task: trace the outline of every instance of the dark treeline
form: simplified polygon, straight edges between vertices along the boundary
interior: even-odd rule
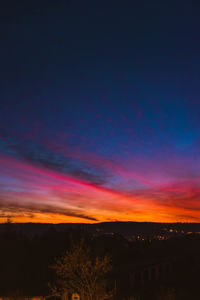
[[[91,248],[94,255],[102,256],[106,254],[111,255],[113,268],[111,275],[113,281],[120,283],[125,281],[125,284],[117,285],[116,289],[119,297],[133,295],[135,291],[130,289],[128,283],[128,276],[131,266],[147,263],[152,261],[167,260],[172,262],[173,266],[173,271],[167,282],[163,282],[152,284],[147,288],[138,289],[137,292],[145,298],[145,293],[148,294],[148,300],[152,292],[152,299],[156,299],[154,293],[158,293],[162,288],[166,289],[170,288],[176,291],[177,299],[199,299],[198,285],[200,268],[200,237],[195,235],[173,238],[161,241],[159,240],[129,241],[119,234],[94,236],[77,229],[70,229],[63,231],[58,231],[53,227],[41,235],[35,235],[30,238],[23,234],[14,230],[13,224],[8,224],[7,229],[0,233],[0,296],[45,296],[49,294],[48,282],[53,282],[55,279],[54,271],[49,267],[55,263],[55,258],[63,255],[66,250],[70,250],[73,242],[77,242],[84,238],[87,245]]]

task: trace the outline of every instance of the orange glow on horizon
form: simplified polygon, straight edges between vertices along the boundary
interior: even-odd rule
[[[4,176],[8,178],[10,186],[1,190],[1,197],[0,208],[1,214],[0,223],[6,222],[7,218],[11,218],[12,222],[51,223],[91,223],[111,221],[161,222],[199,222],[200,218],[200,208],[198,202],[194,197],[200,191],[197,189],[192,189],[186,185],[178,185],[176,186],[152,184],[149,180],[144,187],[137,192],[129,193],[120,188],[120,184],[115,188],[96,185],[92,183],[88,183],[61,173],[37,167],[29,163],[6,157],[0,157],[1,168],[4,169]],[[121,178],[127,174],[128,178],[132,176],[130,171],[123,170]]]

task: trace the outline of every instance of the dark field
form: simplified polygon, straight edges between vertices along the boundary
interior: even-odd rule
[[[162,240],[148,237],[131,239],[114,232],[110,233],[93,233],[89,232],[85,229],[73,228],[69,226],[47,225],[35,224],[17,225],[8,223],[0,226],[1,230],[0,239],[0,295],[5,297],[50,296],[50,291],[47,283],[55,281],[55,272],[50,267],[55,263],[55,259],[61,256],[72,247],[72,242],[79,242],[83,237],[88,247],[91,249],[94,256],[102,256],[106,254],[112,257],[112,269],[109,273],[107,279],[109,286],[113,286],[115,291],[114,298],[117,299],[128,298],[132,296],[136,296],[140,299],[199,299],[199,294],[200,252],[200,236],[197,234],[185,234],[172,236]],[[115,225],[119,228],[119,223]],[[29,232],[31,226],[32,232]]]

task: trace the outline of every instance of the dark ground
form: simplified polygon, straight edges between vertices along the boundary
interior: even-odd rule
[[[200,256],[200,236],[194,234],[179,236],[175,236],[165,240],[141,240],[129,241],[124,237],[117,233],[110,235],[102,233],[95,235],[85,230],[68,228],[56,228],[56,226],[48,226],[48,228],[39,232],[32,230],[28,236],[27,233],[30,228],[31,224],[23,225],[23,230],[19,231],[19,225],[9,224],[1,225],[0,240],[0,296],[26,296],[49,295],[48,282],[52,282],[56,279],[54,272],[49,266],[53,265],[56,257],[63,255],[65,251],[71,247],[72,241],[78,241],[84,236],[86,243],[92,250],[95,255],[100,255],[108,254],[112,256],[113,269],[110,277],[112,282],[117,282],[117,291],[116,298],[121,299],[126,296],[137,295],[142,299],[189,299],[200,299],[199,292]],[[167,260],[173,265],[173,269],[167,278],[141,286],[130,289],[128,277],[130,269],[137,265],[142,266],[144,263],[149,264],[153,261],[162,261]],[[174,298],[169,298],[172,293]]]

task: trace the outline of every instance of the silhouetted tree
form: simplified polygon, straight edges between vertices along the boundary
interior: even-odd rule
[[[111,262],[110,257],[106,256],[102,257],[97,257],[93,256],[90,249],[86,246],[82,240],[79,244],[73,245],[71,250],[66,252],[66,254],[60,259],[56,259],[56,265],[51,267],[56,270],[57,280],[54,286],[50,285],[50,288],[53,296],[62,297],[64,294],[69,293],[67,294],[77,293],[80,295],[82,300],[96,300],[101,299],[101,300],[110,298],[112,296],[112,292],[107,292],[106,285],[106,277],[107,273],[111,270]]]
[[[175,293],[173,289],[170,289],[166,291],[160,293],[158,297],[158,300],[176,300],[176,298]]]

